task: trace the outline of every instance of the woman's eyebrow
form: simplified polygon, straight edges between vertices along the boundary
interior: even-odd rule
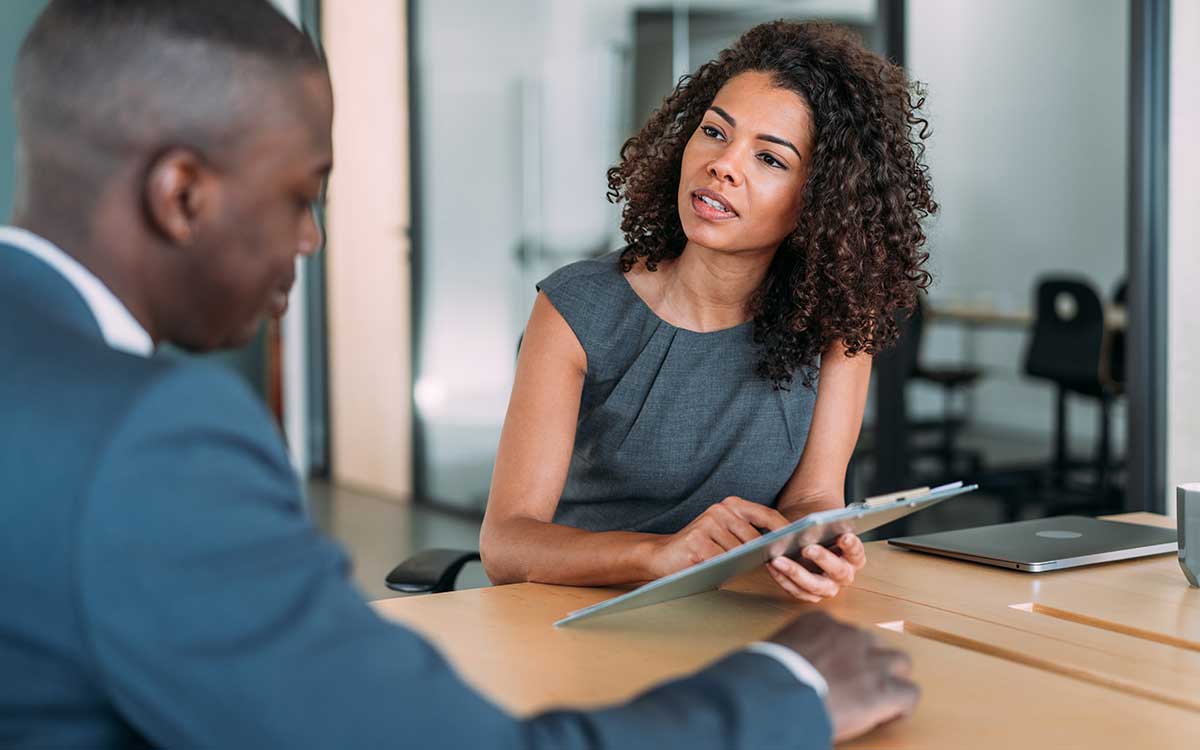
[[[736,127],[736,120],[723,109],[715,105],[708,108],[717,114],[722,118],[727,121],[730,126]]]
[[[767,134],[759,134],[757,137],[758,139],[778,144],[789,148],[802,160],[803,158],[797,148],[790,142],[785,139],[775,136]]]

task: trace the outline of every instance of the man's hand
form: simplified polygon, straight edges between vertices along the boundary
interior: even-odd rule
[[[825,679],[829,686],[826,704],[833,725],[835,741],[842,741],[864,734],[875,727],[911,713],[919,699],[919,690],[910,679],[911,661],[904,652],[880,647],[873,635],[861,629],[839,622],[819,611],[801,617],[775,634],[769,640],[792,649],[806,659]]]

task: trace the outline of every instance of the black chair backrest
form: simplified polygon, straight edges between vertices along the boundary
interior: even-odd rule
[[[1040,279],[1035,288],[1036,317],[1025,361],[1025,372],[1031,376],[1050,380],[1070,390],[1099,396],[1103,391],[1100,376],[1104,331],[1103,307],[1099,295],[1087,281],[1072,278],[1054,277]]]
[[[919,357],[924,324],[923,300],[919,296],[917,305],[912,310],[897,310],[896,315],[896,320],[899,331],[899,336],[891,355],[905,378],[911,376],[916,369]]]
[[[1124,330],[1118,329],[1110,331],[1108,376],[1115,386],[1123,388],[1125,383],[1126,361],[1126,343]],[[1113,298],[1114,304],[1124,308],[1127,304],[1127,281],[1123,278],[1115,288]]]

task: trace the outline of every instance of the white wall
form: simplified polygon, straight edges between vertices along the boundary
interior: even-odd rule
[[[1106,298],[1125,269],[1126,228],[1128,0],[909,0],[907,7],[908,65],[911,75],[928,84],[928,111],[934,133],[928,144],[928,162],[941,212],[930,224],[931,268],[936,276],[931,301],[972,302],[1007,310],[1030,309],[1033,280],[1042,273],[1065,271],[1086,275]],[[974,401],[976,421],[1023,432],[1046,432],[1052,423],[1052,390],[1020,375],[1027,338],[1019,331],[993,331],[976,334],[977,362],[989,372]],[[926,343],[926,356],[933,361],[961,361],[965,344],[961,330],[935,326]],[[1073,410],[1072,433],[1078,437],[1095,434],[1095,412],[1085,403]]]
[[[326,275],[329,393],[332,468],[335,481],[401,500],[411,495],[412,480],[410,199],[408,138],[410,122],[407,89],[406,4],[397,0],[358,0],[354,3],[330,2],[323,5],[322,27],[335,97],[333,140],[335,166],[328,185]]]
[[[1200,481],[1200,303],[1197,299],[1197,290],[1200,286],[1200,143],[1196,136],[1200,131],[1200,1],[1176,0],[1172,5],[1170,149],[1169,261],[1168,374],[1167,506],[1173,515],[1175,510],[1175,486],[1180,483]]]

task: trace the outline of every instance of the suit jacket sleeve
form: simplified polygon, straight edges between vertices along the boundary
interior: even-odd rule
[[[648,692],[627,705],[593,713],[562,710],[519,722],[467,687],[435,650],[413,632],[381,620],[348,582],[348,560],[336,545],[321,536],[303,513],[297,484],[277,433],[257,400],[234,377],[210,367],[173,366],[139,397],[101,455],[79,515],[75,592],[94,678],[117,712],[151,743],[168,747],[513,748],[819,748],[829,744],[829,724],[819,697],[769,657],[745,653],[732,656],[700,674]]]

